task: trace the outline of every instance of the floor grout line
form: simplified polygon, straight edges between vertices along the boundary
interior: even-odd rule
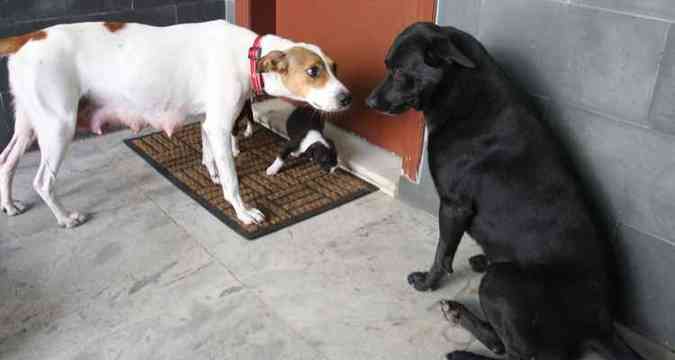
[[[191,234],[186,227],[178,223],[175,218],[171,215],[151,198],[143,195],[155,205],[166,216],[177,226],[183,230],[214,262],[220,266],[232,276],[237,283],[245,289],[249,290],[262,304],[269,311],[287,327],[292,334],[296,336],[304,343],[313,350],[317,352],[324,360],[331,360],[323,351],[313,345],[311,341],[308,339],[279,313],[268,303],[252,288],[247,284],[221,260],[203,243],[196,237]]]

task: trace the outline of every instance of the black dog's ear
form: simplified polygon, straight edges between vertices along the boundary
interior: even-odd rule
[[[275,50],[270,52],[263,57],[259,59],[257,64],[258,68],[258,72],[263,73],[273,71],[277,72],[282,73],[286,71],[288,67],[288,60],[285,53],[281,51]]]
[[[434,37],[430,44],[427,48],[425,54],[425,60],[430,66],[437,67],[444,63],[448,64],[451,63],[455,63],[461,66],[472,69],[476,68],[476,64],[458,49],[449,38],[440,36],[438,37]]]

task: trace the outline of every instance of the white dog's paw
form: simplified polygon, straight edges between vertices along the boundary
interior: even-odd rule
[[[73,228],[78,226],[86,222],[88,218],[84,215],[77,212],[72,212],[64,219],[58,220],[58,222],[59,226],[67,228]]]
[[[210,177],[211,181],[215,184],[220,184],[220,182],[219,178],[217,174],[213,175],[210,175]]]
[[[237,147],[233,147],[232,149],[232,153],[233,157],[237,158],[236,157],[240,154],[240,149]]]
[[[20,214],[24,212],[27,208],[25,205],[18,201],[15,201],[12,203],[1,206],[1,211],[9,216],[15,216]]]
[[[262,212],[257,209],[253,208],[251,209],[246,209],[237,213],[237,216],[240,221],[246,225],[249,225],[254,223],[258,224],[263,222],[265,218]]]

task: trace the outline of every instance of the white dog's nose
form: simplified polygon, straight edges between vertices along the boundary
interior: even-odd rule
[[[339,103],[342,107],[347,107],[351,105],[352,101],[352,97],[351,93],[347,91],[343,91],[337,95],[337,99]]]

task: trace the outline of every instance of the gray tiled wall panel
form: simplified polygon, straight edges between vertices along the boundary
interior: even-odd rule
[[[0,0],[0,18],[10,21],[33,20],[52,17],[62,17],[95,12],[101,12],[130,9],[132,0],[51,0],[47,1],[43,0]]]
[[[650,116],[650,125],[661,131],[675,135],[675,26],[671,26],[666,47],[659,71],[659,75],[654,93],[654,99],[652,105]],[[675,0],[672,7],[675,8]]]
[[[657,70],[668,28],[667,23],[588,8],[572,6],[552,1],[530,0],[485,0],[480,17],[480,37],[493,54],[533,93],[568,102],[580,104],[637,123],[646,124],[651,101],[650,96],[656,80]]]
[[[213,0],[204,2],[192,3],[177,4],[177,19],[178,23],[199,22],[226,18],[226,2],[222,0]]]
[[[10,127],[13,125],[9,115],[4,105],[2,94],[0,92],[0,153],[9,142],[13,131]]]
[[[565,144],[566,150],[572,154],[575,167],[585,179],[596,202],[602,203],[613,218],[640,230],[670,239],[675,239],[675,173],[674,138],[646,129],[638,128],[632,125],[618,122],[603,116],[571,106],[553,105],[548,119]]]
[[[481,0],[439,0],[437,10],[437,23],[440,25],[456,27],[470,33],[475,36],[478,36]]]
[[[675,20],[675,5],[672,0],[571,0],[572,3],[601,7],[613,10],[626,12],[672,20]]]
[[[673,312],[673,299],[675,299],[675,289],[672,278],[672,262],[675,257],[675,247],[670,243],[625,226],[618,226],[617,249],[618,266],[621,292],[620,305],[623,323],[643,334],[659,341],[671,348],[675,348],[675,312]]]

